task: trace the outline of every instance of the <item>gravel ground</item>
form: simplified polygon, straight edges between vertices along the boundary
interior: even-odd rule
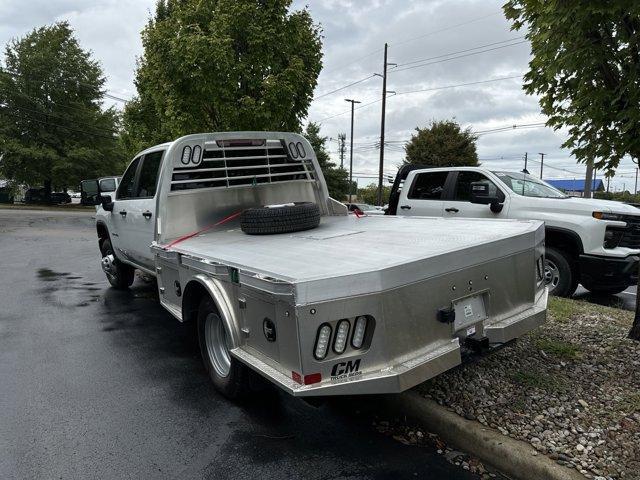
[[[509,347],[483,358],[477,362],[461,366],[417,387],[420,393],[437,401],[461,415],[497,429],[505,435],[528,442],[541,453],[549,456],[560,464],[575,468],[588,478],[607,479],[640,479],[640,343],[626,338],[633,319],[633,313],[572,300],[551,298],[547,323]]]

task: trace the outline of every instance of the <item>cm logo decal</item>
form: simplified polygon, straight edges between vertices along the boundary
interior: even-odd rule
[[[354,377],[360,375],[361,375],[360,369],[360,365],[361,359],[358,359],[345,362],[336,363],[333,367],[331,371],[331,379],[335,380]]]

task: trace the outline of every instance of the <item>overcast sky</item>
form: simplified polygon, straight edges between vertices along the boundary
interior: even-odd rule
[[[342,132],[349,134],[350,106],[343,99],[350,98],[363,102],[355,112],[354,171],[359,174],[376,173],[378,166],[382,80],[372,74],[382,72],[384,42],[389,42],[389,61],[399,65],[389,69],[387,90],[394,91],[387,100],[385,172],[392,174],[403,157],[402,142],[408,140],[416,126],[426,126],[430,120],[454,118],[462,125],[478,132],[514,125],[529,125],[544,122],[536,99],[523,94],[520,76],[526,71],[530,52],[528,44],[521,39],[523,32],[512,32],[501,11],[502,0],[294,0],[294,9],[308,5],[314,20],[322,26],[324,38],[324,67],[309,114],[309,120],[321,123],[323,134],[332,139],[328,144],[333,157],[337,162],[337,135]],[[83,47],[91,50],[102,65],[107,76],[109,94],[130,99],[135,93],[133,80],[136,57],[142,54],[140,34],[155,4],[154,0],[21,0],[1,0],[0,5],[0,42],[4,43],[39,26],[62,20],[69,21]],[[482,164],[491,168],[522,169],[524,153],[529,151],[529,170],[539,176],[539,152],[546,153],[544,178],[584,178],[584,165],[578,165],[567,150],[560,149],[564,135],[545,127],[531,127],[481,135],[477,144]],[[635,165],[624,161],[611,187],[634,189]],[[327,94],[346,85],[361,81],[353,86]],[[484,81],[474,85],[439,88]],[[362,185],[373,181],[363,178],[358,182]]]

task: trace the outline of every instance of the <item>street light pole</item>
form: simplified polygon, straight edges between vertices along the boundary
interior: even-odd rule
[[[350,99],[346,99],[344,100],[351,103],[351,123],[350,146],[350,155],[349,178],[349,204],[352,200],[352,190],[353,158],[353,147],[354,125],[354,117],[355,103],[362,103],[356,100]]]

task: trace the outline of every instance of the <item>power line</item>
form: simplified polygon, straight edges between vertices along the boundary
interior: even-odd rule
[[[494,13],[475,18],[461,23],[456,24],[423,34],[413,37],[404,40],[396,43],[390,43],[391,46],[396,46],[403,45],[422,38],[440,33],[449,30],[474,23],[485,19],[491,17],[498,15],[502,15],[502,11]]]
[[[442,58],[450,56],[482,49],[485,48],[512,42],[526,38],[523,36],[519,36],[510,39],[491,43],[486,44],[471,48],[432,57],[430,57],[403,63],[400,63],[396,66],[400,67],[408,65],[411,65],[428,61]]]
[[[74,132],[112,140],[114,137],[110,136],[102,135],[82,130],[74,129],[70,127],[49,122],[26,116],[26,119],[39,123],[47,125],[66,129]],[[17,114],[14,112],[4,112],[7,114],[23,120],[25,119],[25,116]],[[0,109],[4,109],[7,107],[1,107],[0,105]]]
[[[535,128],[542,127],[546,126],[546,122],[539,122],[541,123],[521,124],[519,125],[517,124],[485,130],[471,132],[475,135],[480,136],[493,133],[499,133],[505,131],[520,129],[529,128]]]
[[[441,90],[486,83],[502,81],[522,77],[522,74],[517,76],[513,76],[482,80],[480,81],[449,85],[442,86],[403,92],[398,92],[390,97],[391,98],[398,95],[404,95],[422,92]],[[317,120],[318,123],[343,115],[350,113],[350,109],[345,111]],[[381,102],[381,98],[365,103],[355,109],[363,108],[376,103]]]
[[[422,67],[467,57],[472,56],[505,48],[522,44],[529,42],[526,40],[521,41],[505,45],[495,47],[475,52],[454,56],[452,57],[416,65],[409,66],[404,68],[396,69],[391,70],[390,73],[396,73]]]
[[[325,93],[313,98],[313,100],[317,100],[337,92],[358,84],[368,80],[376,76],[372,73],[371,75],[356,81],[343,86],[333,90]]]
[[[408,91],[402,92],[397,92],[396,95],[402,95],[440,90],[461,87],[495,82],[507,80],[511,79],[522,78],[524,75],[517,75],[511,76],[497,78],[465,83],[437,87],[422,89]]]
[[[117,130],[101,127],[82,122],[51,113],[43,112],[36,110],[14,105],[10,106],[4,105],[0,105],[2,107],[6,109],[16,109],[33,113],[47,117],[52,117],[57,118],[61,120],[67,121],[76,125],[80,125],[86,127],[92,128],[93,129],[105,131],[116,134],[120,133]]]
[[[27,82],[53,82],[54,80],[50,79],[40,78],[18,72],[14,72],[9,70],[0,68],[0,74],[3,74],[14,77],[20,77],[24,78]],[[94,89],[95,89],[95,85],[90,84],[76,79],[68,78],[66,79],[60,79],[67,83],[73,83]],[[127,102],[132,99],[125,99],[121,97],[111,94],[107,91],[101,92],[103,96],[111,99],[123,102]]]
[[[494,13],[475,18],[461,23],[456,24],[423,34],[400,41],[396,43],[390,43],[390,46],[397,46],[406,44],[421,38],[433,35],[483,20],[490,17],[503,14],[501,12]],[[384,49],[380,48],[348,62],[338,65],[340,66],[333,67],[328,70],[325,70],[321,73],[329,73],[341,69],[346,66],[352,65],[383,51]]]

